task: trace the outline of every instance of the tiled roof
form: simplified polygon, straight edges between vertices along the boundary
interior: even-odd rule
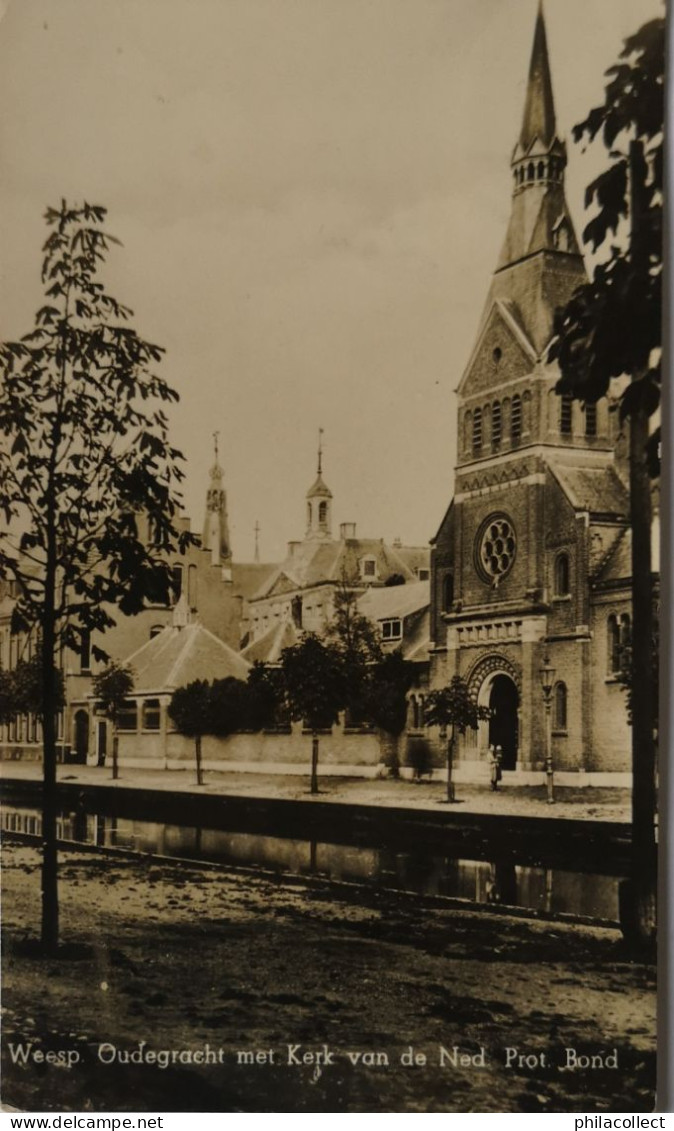
[[[242,650],[241,654],[250,665],[256,661],[273,664],[279,661],[283,649],[295,645],[300,638],[292,622],[286,619],[277,624],[273,624],[265,633]]]
[[[244,658],[203,626],[197,623],[182,627],[168,626],[124,661],[134,672],[134,693],[165,690],[169,691],[199,679],[207,680],[220,679],[232,676],[245,681],[250,665]]]
[[[422,581],[400,585],[370,589],[359,598],[358,605],[359,611],[370,620],[377,621],[392,618],[403,618],[430,605],[430,581]]]
[[[277,570],[278,566],[274,563],[242,563],[232,562],[231,568],[232,572],[232,593],[247,598],[252,597],[267,579]]]
[[[628,513],[628,497],[626,488],[612,465],[601,467],[589,467],[573,466],[551,460],[549,465],[553,473],[573,507],[578,510],[586,510],[595,515],[607,515],[625,518]]]
[[[431,550],[427,547],[392,547],[380,539],[328,539],[314,540],[308,539],[296,545],[295,550],[263,582],[252,599],[258,599],[268,596],[273,590],[275,585],[284,575],[298,588],[307,588],[326,582],[339,582],[344,579],[351,585],[361,584],[363,579],[360,569],[360,560],[365,557],[375,558],[378,582],[384,582],[395,574],[401,574],[409,582],[416,580],[416,569],[420,566],[428,569]]]

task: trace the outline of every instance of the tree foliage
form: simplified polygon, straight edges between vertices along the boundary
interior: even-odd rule
[[[196,680],[185,686],[176,689],[173,693],[168,708],[168,714],[173,721],[178,732],[188,737],[202,736],[211,732],[212,723],[211,712],[211,686],[206,680]]]
[[[662,339],[663,157],[665,20],[655,18],[626,40],[618,63],[608,70],[604,104],[594,108],[574,130],[574,140],[592,141],[601,135],[608,154],[608,166],[586,189],[585,204],[594,211],[582,235],[595,251],[603,246],[608,254],[595,267],[592,279],[578,288],[565,308],[557,312],[549,358],[558,361],[562,373],[556,390],[593,403],[607,393],[612,380],[628,374],[632,380],[622,393],[620,409],[623,419],[641,410],[651,415],[659,406],[661,377],[660,354]],[[650,441],[651,473],[658,473],[658,434]],[[626,219],[630,223],[631,240],[622,239]]]
[[[19,659],[14,669],[8,670],[0,670],[0,722],[7,722],[19,715],[32,714],[42,717],[43,707],[42,680],[42,651],[38,649],[29,659]],[[63,673],[55,667],[53,674],[55,688],[55,696],[54,707],[56,711],[61,711],[65,703],[65,689]]]
[[[117,726],[119,714],[134,687],[134,680],[132,670],[125,666],[115,662],[110,662],[105,669],[96,675],[93,680],[93,692],[97,699],[97,710],[112,722],[113,726]]]
[[[448,727],[462,735],[469,729],[476,729],[480,718],[488,718],[490,714],[489,709],[478,706],[465,681],[460,675],[454,675],[448,686],[430,691],[425,699],[424,712],[426,724]]]
[[[8,442],[0,447],[0,507],[9,531],[0,548],[0,576],[17,579],[19,594],[14,612],[14,629],[43,625],[45,617],[53,617],[56,637],[77,651],[87,631],[112,625],[111,605],[126,614],[138,611],[146,600],[166,602],[170,578],[166,555],[186,539],[174,526],[179,500],[175,490],[182,477],[180,453],[169,444],[167,417],[160,403],[177,401],[177,394],[153,371],[164,351],[141,338],[128,322],[133,312],[109,295],[98,276],[111,246],[120,242],[104,230],[106,210],[98,206],[71,207],[64,201],[59,208],[48,208],[44,218],[50,231],[43,250],[42,279],[46,296],[31,331],[18,340],[0,344],[0,434]],[[146,539],[141,513],[151,524],[152,540]],[[100,648],[93,648],[97,658],[105,658]]]
[[[291,718],[302,721],[309,730],[316,731],[329,728],[337,722],[339,713],[346,705],[348,697],[348,683],[343,655],[334,645],[324,643],[312,634],[308,634],[297,644],[282,651],[281,662],[286,700]]]
[[[398,650],[387,654],[374,664],[368,673],[365,695],[365,715],[377,727],[389,734],[399,736],[405,728],[407,716],[407,693],[415,681],[414,665],[404,659],[401,652]]]

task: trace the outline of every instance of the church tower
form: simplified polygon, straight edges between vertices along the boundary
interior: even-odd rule
[[[488,292],[472,354],[456,390],[458,423],[454,497],[432,546],[432,682],[440,686],[459,673],[493,717],[462,741],[460,757],[484,762],[489,744],[502,746],[505,770],[534,772],[545,761],[545,735],[539,673],[545,656],[559,664],[555,693],[559,710],[555,757],[564,769],[587,767],[592,745],[591,633],[593,573],[626,529],[627,495],[615,465],[615,417],[605,400],[587,406],[555,393],[559,369],[547,359],[556,308],[563,306],[587,276],[565,195],[566,146],[557,128],[544,15],[540,4],[537,14],[522,121],[511,156],[512,196],[508,228]]]
[[[317,468],[317,477],[308,491],[306,496],[307,510],[307,524],[305,538],[310,539],[331,539],[331,521],[332,493],[325,483],[322,477],[322,439],[323,431],[322,427],[319,431],[319,438]]]
[[[210,483],[207,493],[202,542],[203,547],[211,552],[212,565],[230,566],[232,555],[228,524],[226,493],[224,489],[224,471],[219,463],[218,442],[218,432],[214,432],[214,463],[210,471]]]

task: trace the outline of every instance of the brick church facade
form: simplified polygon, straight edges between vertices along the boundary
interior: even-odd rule
[[[630,631],[631,534],[628,519],[627,472],[618,416],[607,399],[586,406],[555,393],[559,370],[547,361],[555,311],[587,276],[565,196],[566,147],[557,132],[544,19],[538,11],[522,126],[511,161],[513,186],[511,216],[503,248],[493,276],[474,349],[458,387],[458,438],[454,496],[432,545],[431,684],[442,687],[455,674],[463,675],[480,703],[491,708],[492,716],[458,743],[459,775],[483,779],[489,743],[502,745],[505,769],[524,781],[542,780],[547,731],[540,671],[546,655],[553,670],[551,747],[553,767],[571,780],[625,783],[630,761],[630,739],[624,691],[618,677]]]

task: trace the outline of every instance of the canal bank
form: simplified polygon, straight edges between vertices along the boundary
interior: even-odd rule
[[[616,930],[515,919],[482,912],[422,908],[390,893],[363,890],[359,901],[284,884],[282,880],[212,872],[164,862],[97,858],[74,851],[64,854],[61,873],[62,954],[44,964],[28,945],[41,915],[38,848],[9,843],[4,850],[4,1101],[22,1110],[315,1112],[652,1111],[654,1079],[655,992],[653,967],[631,961]],[[9,1047],[32,1041],[39,1050],[73,1049],[80,1057],[70,1071],[13,1061]],[[327,1045],[335,1059],[318,1075],[310,1065],[288,1062],[288,1044],[312,1051]],[[128,1057],[142,1042],[149,1051],[184,1050],[185,1061],[161,1069],[156,1062],[136,1064]],[[618,1068],[567,1069],[567,1048],[584,1057],[616,1052]],[[532,1066],[507,1061],[511,1049],[546,1054]],[[271,1050],[276,1055],[262,1066],[239,1058],[240,1051]],[[202,1065],[188,1055],[208,1046],[223,1057]],[[441,1064],[439,1050],[456,1047],[469,1061]],[[410,1049],[427,1058],[410,1068]]]

